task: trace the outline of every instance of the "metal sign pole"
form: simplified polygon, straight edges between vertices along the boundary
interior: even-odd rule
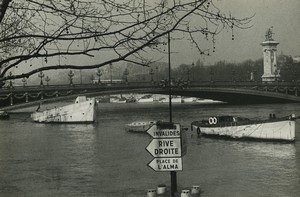
[[[168,122],[172,123],[172,102],[171,79],[171,59],[170,42],[170,32],[168,32],[168,53],[169,71],[169,115],[170,121]],[[177,192],[177,175],[176,171],[172,171],[170,172],[171,178],[171,196],[173,197],[175,196],[175,192]]]

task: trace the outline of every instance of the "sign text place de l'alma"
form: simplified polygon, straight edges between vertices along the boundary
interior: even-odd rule
[[[157,171],[177,171],[182,170],[182,158],[155,158],[147,165],[150,167],[154,170]]]

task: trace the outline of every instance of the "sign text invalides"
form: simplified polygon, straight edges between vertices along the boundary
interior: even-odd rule
[[[174,129],[158,129],[160,128],[156,125],[153,125],[149,130],[148,128],[147,133],[150,135],[154,138],[175,138],[180,137],[180,126],[179,124],[175,124],[176,128]]]
[[[182,171],[182,158],[154,158],[148,165],[149,167],[156,171]]]
[[[146,148],[146,149],[152,156],[157,157],[181,157],[181,142],[180,138],[176,138],[172,139],[153,139],[150,143]]]

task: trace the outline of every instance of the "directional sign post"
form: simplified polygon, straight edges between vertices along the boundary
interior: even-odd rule
[[[151,168],[156,171],[182,171],[182,157],[186,152],[185,138],[183,137],[185,133],[181,130],[180,124],[169,124],[169,126],[165,128],[162,126],[156,124],[146,131],[148,134],[154,138],[152,140],[145,149],[155,158],[147,165]]]
[[[156,124],[146,131],[153,138],[146,148],[147,151],[154,157],[152,161],[147,164],[152,170],[159,172],[171,172],[171,185],[173,196],[177,186],[176,175],[176,171],[182,171],[183,167],[182,160],[182,156],[186,155],[186,147],[185,130],[182,130],[180,124],[166,123],[159,123],[161,124]]]

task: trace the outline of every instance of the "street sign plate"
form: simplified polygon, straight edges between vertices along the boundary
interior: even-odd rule
[[[150,135],[154,138],[179,138],[180,136],[180,124],[174,124],[174,129],[161,129],[156,125],[154,125],[146,131]]]
[[[181,142],[180,138],[176,138],[172,139],[152,139],[152,140],[146,148],[147,151],[154,157],[180,157],[181,155]]]
[[[182,158],[154,158],[148,165],[149,167],[156,171],[182,171]]]

